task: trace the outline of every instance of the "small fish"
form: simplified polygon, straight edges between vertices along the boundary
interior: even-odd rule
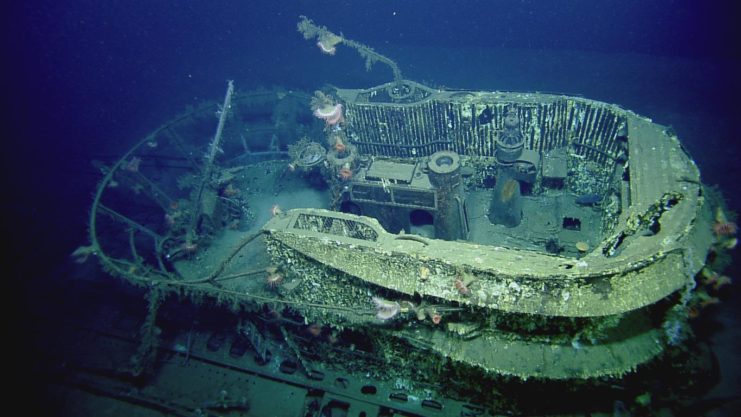
[[[601,203],[603,199],[603,197],[597,194],[586,194],[577,197],[575,201],[577,205],[586,206],[592,206],[597,205]]]
[[[615,417],[631,417],[632,415],[630,411],[626,405],[621,401],[620,400],[616,400],[613,404],[613,412],[612,416]]]

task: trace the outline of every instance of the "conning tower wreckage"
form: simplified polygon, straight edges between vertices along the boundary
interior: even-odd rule
[[[633,371],[689,337],[688,315],[713,302],[713,289],[696,283],[719,283],[724,279],[708,261],[708,252],[721,253],[735,244],[735,228],[720,203],[709,198],[698,169],[672,131],[617,105],[572,96],[532,93],[436,90],[405,79],[391,59],[302,18],[298,29],[326,54],[343,45],[356,49],[370,66],[378,61],[391,67],[395,80],[371,89],[330,88],[312,95],[280,91],[236,92],[231,82],[223,103],[191,109],[158,128],[108,168],[97,191],[90,218],[90,243],[75,254],[81,258],[94,254],[109,272],[152,291],[151,313],[135,368],[140,373],[158,342],[154,323],[160,298],[176,293],[198,301],[219,300],[240,315],[240,333],[248,339],[258,367],[275,362],[278,378],[307,381],[338,396],[360,378],[373,379],[380,403],[411,414],[464,408],[467,401],[483,401],[474,387],[462,388],[449,398],[431,388],[442,384],[443,369],[474,381],[510,376],[556,381],[620,376]],[[208,145],[197,141],[213,124],[214,110],[219,118],[216,133]]]

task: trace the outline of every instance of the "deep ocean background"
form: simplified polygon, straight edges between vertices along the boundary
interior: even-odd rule
[[[99,174],[90,163],[93,159],[112,161],[159,124],[193,104],[222,97],[229,78],[242,90],[274,86],[311,91],[325,84],[361,89],[388,81],[391,75],[382,65],[367,73],[355,52],[339,46],[337,56],[323,56],[312,43],[304,40],[294,27],[300,14],[396,59],[405,77],[434,87],[557,92],[616,103],[674,128],[700,167],[705,183],[721,185],[732,209],[741,210],[740,117],[741,75],[741,28],[734,1],[661,0],[381,1],[350,1],[32,0],[5,6],[3,32],[5,62],[2,67],[4,128],[2,159],[4,237],[8,290],[15,312],[9,331],[16,336],[21,351],[25,335],[35,332],[22,315],[42,302],[38,285],[67,279],[64,266],[74,248],[86,242],[86,215]],[[740,280],[738,262],[730,275]],[[731,297],[738,301],[739,289],[734,287]]]

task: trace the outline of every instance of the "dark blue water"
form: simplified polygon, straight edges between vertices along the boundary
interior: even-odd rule
[[[193,103],[222,97],[228,79],[233,79],[240,90],[274,86],[311,91],[325,84],[356,88],[373,86],[390,80],[390,73],[380,65],[367,73],[355,52],[340,48],[336,56],[323,55],[295,29],[300,14],[396,59],[405,77],[434,86],[454,88],[561,92],[616,103],[674,128],[701,169],[705,183],[720,184],[732,208],[741,210],[741,138],[739,126],[741,87],[741,58],[739,18],[732,1],[661,0],[479,1],[213,1],[33,0],[6,6],[3,41],[6,48],[2,74],[5,123],[3,142],[3,229],[16,265],[11,272],[22,288],[31,276],[54,276],[55,269],[85,239],[86,217],[91,194],[100,175],[90,164],[92,159],[113,160],[153,128]]]

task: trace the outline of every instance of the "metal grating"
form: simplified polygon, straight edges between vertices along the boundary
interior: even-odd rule
[[[378,238],[378,233],[370,226],[361,222],[347,219],[310,214],[300,214],[293,225],[294,229],[310,231],[369,241],[376,241]]]
[[[574,98],[561,98],[544,103],[518,102],[509,100],[499,101],[495,98],[486,96],[474,101],[453,99],[441,100],[434,99],[411,105],[384,105],[347,102],[348,119],[353,121],[347,130],[360,152],[389,157],[404,157],[425,156],[441,150],[453,150],[463,155],[493,156],[496,136],[503,126],[505,114],[511,110],[517,113],[525,139],[527,148],[543,152],[562,147],[572,146],[575,152],[589,159],[603,163],[614,159],[619,149],[614,139],[626,117],[611,106]],[[485,109],[491,118],[479,117]]]

